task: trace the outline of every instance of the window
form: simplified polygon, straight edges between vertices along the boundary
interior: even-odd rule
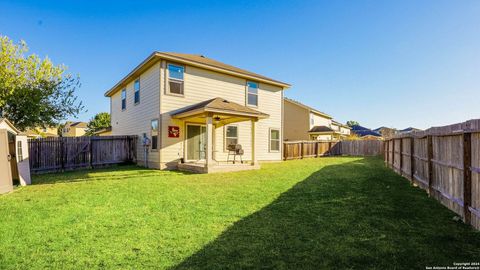
[[[314,125],[314,120],[313,115],[310,120],[311,125]]]
[[[22,145],[22,141],[18,141],[17,144],[17,162],[19,162],[23,161],[23,154]]]
[[[125,110],[126,108],[126,89],[123,89],[121,93],[121,106],[122,110]]]
[[[226,148],[230,145],[234,145],[238,144],[238,126],[226,126],[225,129],[225,148]]]
[[[152,150],[154,150],[158,149],[158,119],[153,119],[155,120],[151,120],[151,144]]]
[[[270,129],[270,151],[280,151],[280,130],[278,129]]]
[[[178,65],[168,64],[168,84],[169,93],[173,94],[182,95],[184,94],[184,67]]]
[[[252,82],[247,82],[247,105],[258,106],[258,83]]]
[[[135,80],[134,85],[134,104],[136,104],[140,102],[140,79],[136,79],[138,80]]]

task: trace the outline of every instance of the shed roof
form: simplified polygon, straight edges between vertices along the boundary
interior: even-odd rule
[[[5,118],[0,118],[0,123],[4,123],[6,124],[14,131],[18,134],[21,132],[7,119]]]

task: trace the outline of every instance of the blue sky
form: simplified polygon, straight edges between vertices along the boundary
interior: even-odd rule
[[[78,93],[89,111],[78,116],[80,120],[87,120],[96,113],[109,110],[109,101],[102,94],[107,90],[153,51],[169,51],[200,54],[292,84],[286,95],[334,116],[338,121],[356,120],[368,127],[375,128],[382,125],[400,128],[411,126],[423,128],[436,125],[443,125],[480,117],[480,1],[278,1],[124,1],[0,1],[0,33],[16,40],[25,39],[33,53],[49,57],[56,63],[65,63],[71,72],[80,74],[82,87]]]

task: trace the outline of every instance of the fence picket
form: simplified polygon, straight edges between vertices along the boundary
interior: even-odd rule
[[[50,172],[61,171],[68,169],[84,168],[129,162],[134,162],[136,159],[136,148],[137,136],[120,136],[98,137],[65,137],[51,138],[29,139],[28,145],[30,160],[30,168],[32,173]]]
[[[400,158],[407,157],[403,162],[404,166],[410,159],[410,179],[428,192],[431,196],[462,217],[466,224],[470,224],[477,229],[480,229],[480,170],[475,169],[480,167],[480,118],[447,126],[430,128],[424,131],[414,132],[395,136],[386,141],[387,149],[395,140],[410,139],[410,153],[401,150]],[[386,164],[394,164],[389,155],[385,155]]]

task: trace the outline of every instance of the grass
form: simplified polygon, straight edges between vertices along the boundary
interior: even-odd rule
[[[451,265],[455,262],[478,261],[480,252],[480,233],[453,219],[454,214],[400,177],[384,167],[381,159],[340,157],[302,160],[263,165],[261,170],[222,174],[200,175],[148,170],[130,166],[122,166],[94,171],[82,171],[35,176],[33,185],[17,189],[14,193],[0,196],[0,269],[37,269],[46,268],[77,269],[92,268],[139,269],[152,268],[187,269],[264,268],[287,269],[423,269],[427,266]]]

